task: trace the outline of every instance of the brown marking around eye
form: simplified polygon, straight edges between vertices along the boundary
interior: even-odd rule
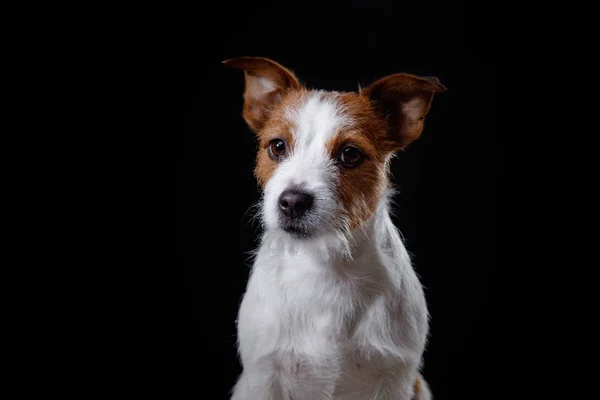
[[[268,152],[268,145],[274,139],[280,139],[284,141],[286,145],[286,157],[291,154],[295,145],[293,133],[295,129],[294,121],[288,118],[287,113],[291,110],[298,109],[307,98],[309,91],[304,89],[300,89],[286,92],[281,102],[272,112],[269,118],[262,129],[258,133],[258,149],[256,166],[254,173],[261,188],[264,188],[271,177],[280,161],[272,159]]]
[[[342,151],[347,146],[353,146],[359,149],[363,154],[365,158],[377,160],[379,156],[379,154],[371,143],[365,136],[358,132],[343,130],[337,134],[336,137],[329,141],[326,146],[329,154],[332,159],[337,159]]]
[[[350,222],[350,229],[355,229],[367,220],[375,211],[379,201],[385,192],[388,183],[386,165],[385,161],[392,150],[386,140],[387,132],[385,122],[381,116],[374,110],[369,100],[352,93],[329,94],[344,111],[350,122],[350,126],[341,127],[336,136],[325,145],[332,159],[337,159],[340,151],[347,145],[355,146],[364,153],[364,157],[355,167],[349,168],[339,166],[339,180],[337,192],[345,214]]]

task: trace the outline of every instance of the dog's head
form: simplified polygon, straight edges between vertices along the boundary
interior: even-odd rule
[[[388,164],[392,154],[418,138],[422,131],[424,118],[429,110],[434,94],[446,90],[436,78],[424,78],[402,73],[384,77],[358,93],[347,93],[310,90],[303,86],[292,72],[274,61],[264,58],[243,57],[224,61],[224,65],[244,71],[245,81],[243,116],[248,125],[258,135],[259,145],[255,174],[263,190],[262,217],[266,229],[280,229],[297,238],[307,238],[339,232],[349,232],[357,228],[373,214],[388,185]]]

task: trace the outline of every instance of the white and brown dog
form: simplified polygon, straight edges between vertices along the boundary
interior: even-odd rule
[[[392,400],[431,399],[431,393],[419,372],[428,334],[428,312],[423,290],[402,240],[390,217],[389,208],[389,165],[394,153],[419,137],[434,94],[447,90],[436,78],[397,74],[383,78],[357,93],[329,92],[305,88],[291,71],[268,58],[243,57],[224,61],[226,66],[245,71],[243,118],[258,137],[259,145],[255,174],[263,191],[260,210],[264,231],[237,319],[239,350],[243,371],[232,391],[232,400],[278,400],[365,399]]]

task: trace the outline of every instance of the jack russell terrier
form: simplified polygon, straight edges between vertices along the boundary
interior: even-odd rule
[[[395,153],[419,137],[435,93],[447,90],[436,78],[399,73],[382,78],[357,93],[335,92],[309,89],[301,83],[292,71],[269,59],[257,57],[242,57],[224,61],[225,66],[244,71],[245,81],[243,118],[259,140],[255,174],[262,191],[259,214],[264,230],[237,318],[238,349],[243,371],[232,391],[232,400],[430,400],[432,395],[420,371],[428,334],[428,310],[422,286],[413,268],[403,241],[390,216],[390,162]]]

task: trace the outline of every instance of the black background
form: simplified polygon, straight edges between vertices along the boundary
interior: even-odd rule
[[[504,355],[500,342],[506,326],[499,286],[503,248],[500,234],[502,177],[505,166],[503,140],[497,128],[497,79],[500,50],[491,19],[493,8],[484,9],[472,2],[347,1],[343,5],[330,2],[216,4],[214,8],[180,20],[178,40],[172,45],[181,66],[172,81],[181,93],[174,101],[180,106],[177,123],[181,133],[177,177],[177,258],[185,270],[185,304],[191,305],[187,318],[186,372],[193,383],[210,370],[211,399],[225,398],[241,370],[236,357],[234,321],[249,271],[248,254],[255,246],[260,226],[250,221],[249,207],[260,198],[254,175],[255,138],[241,118],[243,73],[223,67],[219,61],[239,56],[260,56],[272,58],[294,71],[308,87],[352,91],[390,73],[403,72],[438,77],[449,90],[435,98],[422,136],[393,162],[394,183],[399,187],[395,221],[402,232],[426,291],[431,317],[431,338],[425,357],[424,373],[436,399],[490,399],[500,395],[496,385],[505,378],[496,375]],[[198,384],[189,396],[203,398],[206,383]]]

